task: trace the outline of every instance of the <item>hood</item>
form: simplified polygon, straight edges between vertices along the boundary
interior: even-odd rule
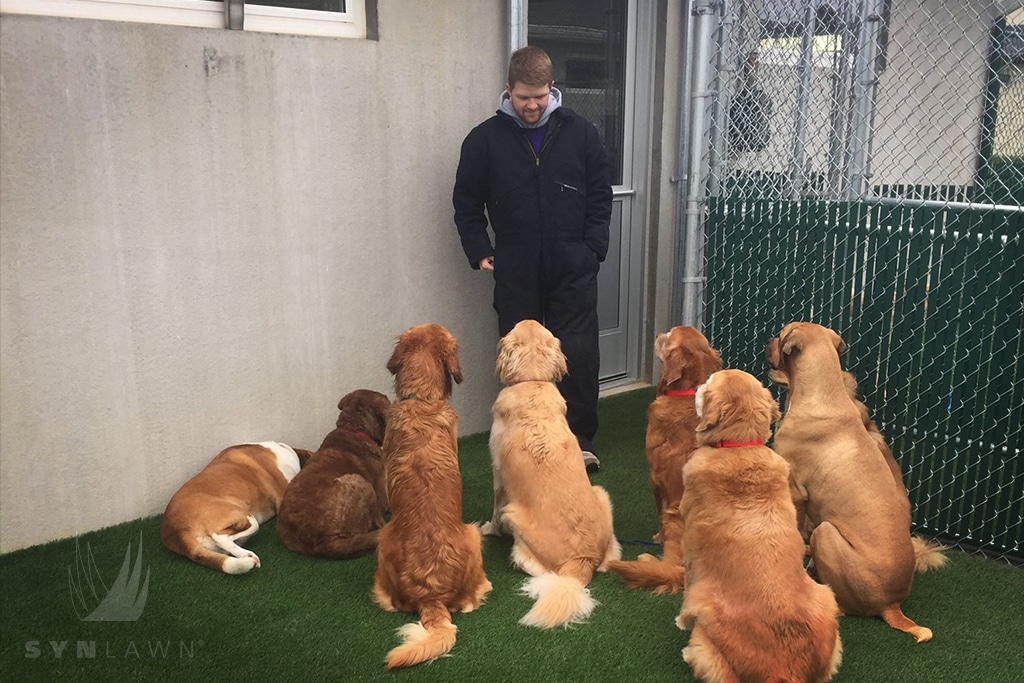
[[[511,96],[507,90],[503,90],[499,99],[499,112],[509,115],[520,126],[526,128],[537,128],[545,125],[553,112],[561,107],[562,95],[560,91],[556,88],[552,87],[550,93],[548,105],[540,120],[536,123],[528,123],[522,120],[516,113],[511,102]]]

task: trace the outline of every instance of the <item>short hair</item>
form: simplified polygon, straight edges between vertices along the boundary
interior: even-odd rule
[[[528,46],[516,50],[511,56],[508,69],[507,84],[513,88],[518,82],[530,86],[540,86],[547,85],[553,82],[553,69],[550,57],[543,49],[535,46]]]

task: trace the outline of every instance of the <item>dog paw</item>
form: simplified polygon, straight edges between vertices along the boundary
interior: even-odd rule
[[[655,556],[648,553],[644,553],[637,556],[638,561],[648,562],[657,561],[657,559]]]
[[[241,574],[246,573],[252,569],[261,567],[259,557],[255,553],[249,552],[245,555],[240,557],[229,557],[225,559],[221,570],[228,574]]]
[[[678,629],[685,631],[689,630],[691,624],[689,619],[685,619],[681,613],[675,618],[674,622]]]
[[[493,521],[485,522],[480,526],[480,530],[483,535],[492,536],[501,536],[505,535],[505,531],[500,524]]]

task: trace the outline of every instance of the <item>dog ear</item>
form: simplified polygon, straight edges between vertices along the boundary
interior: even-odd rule
[[[844,372],[843,375],[844,384],[851,399],[856,400],[858,395],[858,383],[855,376],[850,372]]]
[[[381,442],[386,432],[388,408],[391,406],[391,401],[385,396],[379,411],[377,411],[375,416],[379,433],[381,436]]]
[[[560,381],[568,372],[566,356],[562,353],[560,340],[556,337],[552,336],[547,343],[547,348],[553,375],[553,381]]]
[[[497,353],[495,367],[495,375],[504,383],[508,383],[507,378],[511,371],[510,365],[512,358],[511,348],[512,344],[512,339],[508,335],[500,338],[497,344]]]
[[[382,442],[386,426],[386,410],[390,403],[386,396],[368,396],[360,407],[359,423],[375,442]]]
[[[663,353],[659,357],[662,361],[662,372],[659,384],[659,392],[663,391],[666,387],[682,378],[682,371],[684,366],[682,349],[678,348],[663,348]]]
[[[720,423],[722,412],[722,408],[710,387],[706,385],[699,391],[700,403],[700,407],[699,411],[700,417],[700,421],[696,429],[698,433],[708,431],[716,427]]]
[[[386,366],[389,372],[393,375],[397,375],[401,367],[401,360],[400,341],[396,346]]]
[[[769,369],[768,375],[770,380],[777,385],[783,387],[788,388],[789,384],[788,375],[785,371],[775,368]]]
[[[300,466],[300,469],[305,467],[313,453],[307,450],[295,448],[294,450],[298,458]]]
[[[795,351],[802,349],[802,342],[796,327],[783,338],[779,338],[780,349],[783,356],[789,355]]]
[[[665,361],[669,339],[669,333],[657,333],[654,347],[656,356],[661,362]]]
[[[781,364],[780,345],[778,337],[772,337],[768,342],[765,349],[765,360],[770,368],[778,368]]]
[[[831,330],[830,331],[834,337],[833,342],[835,345],[838,355],[841,356],[846,353],[847,349],[847,345],[840,336],[835,331]]]
[[[781,414],[778,403],[767,388],[761,387],[761,394],[762,400],[767,409],[767,425],[770,431],[770,425],[781,419]]]
[[[463,380],[463,375],[461,369],[459,358],[459,351],[458,346],[453,337],[446,346],[444,357],[444,362],[445,370],[449,375],[457,384],[461,384]]]
[[[708,375],[712,374],[722,369],[723,365],[720,352],[716,349],[709,346],[710,353],[707,355],[708,361]]]

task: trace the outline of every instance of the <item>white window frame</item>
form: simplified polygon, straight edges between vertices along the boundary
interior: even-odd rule
[[[0,0],[0,13],[50,16],[188,26],[225,29],[225,11],[223,2],[204,0]],[[366,38],[365,0],[346,0],[346,12],[342,13],[246,4],[244,30],[248,31],[351,38]]]

